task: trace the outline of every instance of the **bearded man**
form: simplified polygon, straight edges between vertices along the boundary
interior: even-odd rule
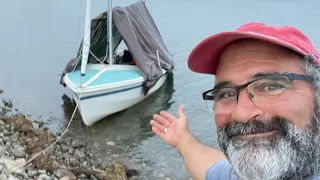
[[[232,179],[265,180],[288,179],[320,179],[320,111],[319,107],[320,101],[320,63],[319,54],[308,37],[296,28],[289,26],[273,26],[257,22],[252,22],[243,25],[233,32],[223,32],[209,37],[200,42],[193,50],[190,55],[188,61],[189,68],[195,72],[215,75],[215,83],[212,89],[205,91],[201,97],[206,101],[212,104],[211,108],[214,113],[214,118],[217,129],[217,137],[221,150],[214,149],[206,146],[199,142],[189,131],[187,118],[181,105],[178,110],[179,118],[165,111],[155,114],[150,122],[153,132],[175,148],[181,155],[191,176],[196,180],[206,179],[225,180]]]

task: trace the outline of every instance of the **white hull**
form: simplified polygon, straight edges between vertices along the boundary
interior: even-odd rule
[[[153,88],[151,88],[146,96],[143,93],[143,78],[137,78],[133,80],[128,81],[119,83],[113,83],[111,84],[88,87],[85,87],[81,89],[71,82],[68,77],[64,77],[65,82],[67,86],[73,91],[73,98],[78,104],[80,95],[81,93],[81,98],[79,106],[79,111],[81,115],[83,121],[85,125],[89,126],[106,117],[110,115],[128,108],[142,101],[150,95],[159,89],[164,83],[166,81],[167,75],[165,72],[164,74],[158,81]],[[134,68],[138,70],[138,68],[134,66],[122,65],[104,66],[106,65],[93,65],[92,68],[106,69],[107,66],[110,69],[130,69]],[[90,69],[90,64],[88,67]]]

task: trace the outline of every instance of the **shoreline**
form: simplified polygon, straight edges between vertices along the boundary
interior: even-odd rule
[[[71,179],[94,180],[98,179],[105,180],[120,180],[135,179],[139,173],[137,170],[129,169],[124,163],[119,161],[105,162],[99,161],[98,157],[94,156],[96,148],[94,143],[85,143],[77,139],[72,139],[65,135],[53,146],[44,153],[41,153],[23,168],[13,168],[24,164],[36,154],[50,146],[58,137],[53,134],[46,128],[42,128],[41,124],[36,125],[37,129],[33,124],[38,124],[28,119],[21,113],[10,115],[7,114],[12,111],[12,102],[4,99],[0,105],[0,179],[6,179],[15,180],[20,179],[51,180],[66,180]],[[3,92],[0,88],[0,94]]]

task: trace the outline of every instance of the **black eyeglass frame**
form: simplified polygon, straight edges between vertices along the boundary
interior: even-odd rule
[[[208,93],[213,91],[215,90],[227,88],[233,88],[236,90],[237,96],[238,97],[240,90],[245,88],[250,84],[256,81],[267,78],[280,77],[286,77],[291,82],[295,80],[300,80],[305,81],[311,83],[313,82],[313,78],[307,75],[306,75],[291,73],[286,72],[281,74],[267,76],[255,79],[244,84],[236,86],[228,86],[220,88],[214,88],[206,91],[202,93],[202,96],[203,100],[214,100],[214,96],[207,95]]]

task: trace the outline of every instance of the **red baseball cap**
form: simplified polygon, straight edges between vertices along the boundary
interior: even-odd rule
[[[219,58],[224,49],[231,43],[236,40],[246,38],[252,38],[261,40],[276,44],[285,47],[294,51],[302,55],[311,55],[316,63],[320,64],[320,55],[311,42],[308,37],[295,27],[287,26],[273,26],[258,22],[252,22],[243,25],[236,30],[232,31],[224,32],[213,35],[201,41],[192,51],[189,56],[188,61],[188,65],[191,70],[195,72],[207,74],[215,74],[218,67]]]

